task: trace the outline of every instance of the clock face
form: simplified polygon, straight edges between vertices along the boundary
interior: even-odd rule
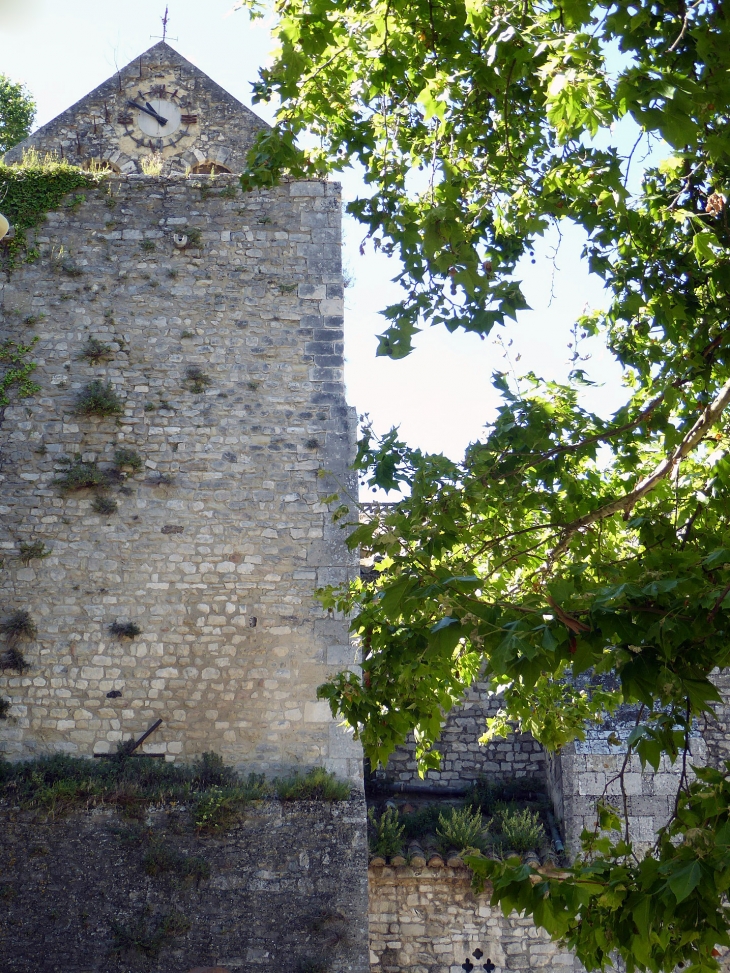
[[[147,111],[138,110],[136,120],[139,129],[146,135],[156,138],[163,138],[176,132],[180,125],[182,114],[180,109],[174,102],[161,98],[137,98],[137,104],[147,109]]]
[[[199,130],[199,121],[189,90],[176,80],[166,84],[156,84],[144,89],[135,84],[128,86],[123,96],[124,103],[117,117],[117,123],[124,127],[124,136],[130,139],[137,148],[151,148],[155,151],[176,147],[183,148],[194,140]]]

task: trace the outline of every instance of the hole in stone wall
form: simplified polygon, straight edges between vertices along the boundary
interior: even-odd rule
[[[212,162],[205,162],[193,167],[191,171],[194,174],[208,174],[213,175],[226,173],[231,174],[232,170],[218,163]]]
[[[472,962],[469,956],[461,966],[465,973],[471,973],[476,969],[482,969],[486,971],[486,973],[494,973],[496,966],[488,956],[486,960],[481,966],[476,966]],[[478,946],[471,955],[479,962],[485,954]]]

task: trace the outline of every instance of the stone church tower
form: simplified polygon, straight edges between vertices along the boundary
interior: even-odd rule
[[[312,180],[244,194],[238,181],[247,150],[265,123],[162,41],[6,155],[11,164],[32,148],[87,168],[112,169],[103,184],[67,199],[27,241],[36,258],[0,272],[0,341],[38,339],[32,351],[40,392],[0,411],[0,620],[28,611],[38,634],[17,644],[25,663],[19,670],[0,635],[0,697],[10,702],[7,719],[0,722],[0,753],[12,759],[55,752],[89,756],[110,751],[162,720],[143,750],[187,761],[210,749],[242,768],[271,773],[320,765],[359,781],[360,752],[316,698],[316,686],[353,661],[345,623],[326,614],[313,596],[314,587],[341,580],[358,569],[323,498],[350,485],[355,416],[344,399],[340,186]],[[87,401],[100,393],[113,403],[110,415],[98,415]]]

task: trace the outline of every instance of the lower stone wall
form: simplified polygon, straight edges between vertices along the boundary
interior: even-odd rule
[[[726,761],[730,760],[730,669],[716,670],[710,675],[723,700],[713,707],[715,716],[706,718],[700,721],[700,730],[708,748],[707,763],[717,768],[722,767]]]
[[[407,867],[371,867],[369,871],[371,970],[375,973],[478,973],[484,970],[488,973],[549,967],[570,973],[584,969],[571,953],[561,950],[551,942],[547,934],[535,927],[531,920],[512,916],[505,919],[500,909],[490,907],[488,894],[475,895],[471,888],[470,873],[466,868],[413,868]]]
[[[618,777],[623,767],[626,755],[623,747],[614,747],[597,734],[592,734],[584,741],[572,743],[549,758],[547,779],[549,791],[564,838],[566,851],[572,858],[581,850],[580,835],[584,829],[592,830],[595,826],[597,801],[603,796],[622,813],[625,792],[631,838],[638,846],[653,844],[658,829],[668,821],[674,809],[681,771],[681,760],[673,765],[666,756],[662,757],[657,773],[649,767],[643,770],[638,756],[632,754],[625,769],[623,791]],[[690,741],[689,765],[701,766],[707,764],[707,748],[702,738],[695,736]]]
[[[466,695],[462,704],[450,712],[437,748],[443,755],[439,771],[428,771],[423,781],[418,775],[415,757],[415,742],[412,737],[390,757],[386,771],[387,778],[396,782],[431,785],[434,790],[466,785],[483,775],[493,778],[533,777],[543,780],[545,776],[545,757],[543,749],[529,734],[514,734],[507,738],[498,740],[487,746],[478,743],[486,728],[486,718],[495,715],[500,708],[500,698],[488,694],[486,684],[477,683]]]
[[[241,821],[220,836],[201,836],[189,828],[185,811],[152,811],[141,823],[126,820],[113,811],[93,811],[46,823],[4,810],[0,820],[0,971],[7,973],[184,973],[194,967],[220,966],[231,973],[277,970],[327,969],[331,973],[366,973],[368,966],[367,937],[367,862],[364,801],[358,799],[336,803],[263,801],[248,806]],[[193,856],[206,862],[210,877],[186,876],[180,867],[149,876],[144,866],[145,855],[161,845],[171,856]],[[127,946],[115,953],[115,940]]]

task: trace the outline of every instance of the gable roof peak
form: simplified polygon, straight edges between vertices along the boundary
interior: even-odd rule
[[[42,154],[55,154],[81,165],[100,164],[124,173],[140,172],[142,157],[158,152],[163,158],[163,173],[182,172],[191,170],[240,172],[256,134],[267,126],[260,118],[164,40],[159,40],[74,104],[6,154],[5,162],[19,162],[24,152],[32,148]],[[155,121],[154,104],[159,111]]]

